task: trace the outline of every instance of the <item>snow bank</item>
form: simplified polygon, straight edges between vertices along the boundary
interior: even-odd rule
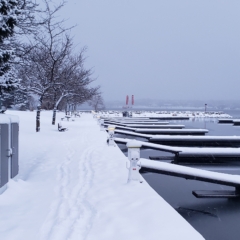
[[[5,114],[0,114],[0,123],[3,124],[18,123],[19,123],[19,119],[18,116],[11,115]]]
[[[203,239],[201,235],[192,228],[190,224],[186,221],[145,182],[141,183],[135,182],[127,184],[127,179],[126,158],[118,147],[108,147],[106,143],[107,133],[101,131],[95,119],[89,114],[83,114],[74,121],[62,121],[62,125],[70,130],[60,133],[55,126],[51,125],[52,112],[41,111],[41,129],[40,133],[35,133],[35,112],[20,112],[12,111],[12,115],[17,114],[20,119],[20,173],[15,179],[10,181],[5,192],[0,197],[0,206],[1,210],[0,221],[1,240],[31,240],[35,239],[44,240],[77,240],[81,239],[92,240],[136,240],[162,239],[167,240],[175,239],[194,240]],[[57,113],[57,119],[63,117],[64,113]]]

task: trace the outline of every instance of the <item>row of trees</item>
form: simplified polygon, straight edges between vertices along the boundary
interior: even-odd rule
[[[11,105],[17,105],[23,108],[29,108],[33,107],[34,98],[38,100],[37,109],[36,131],[40,131],[40,112],[43,107],[53,110],[52,124],[55,124],[57,109],[62,109],[69,105],[76,106],[88,101],[93,105],[96,99],[102,99],[99,86],[93,87],[91,83],[96,80],[92,76],[92,71],[84,67],[86,47],[77,52],[74,46],[73,39],[70,34],[72,27],[68,28],[64,27],[64,21],[57,18],[56,15],[64,5],[64,2],[52,9],[47,0],[43,0],[46,8],[42,11],[37,9],[38,6],[27,0],[0,0],[0,12],[2,16],[2,23],[0,27],[0,45],[1,49],[0,60],[0,99],[6,104]]]

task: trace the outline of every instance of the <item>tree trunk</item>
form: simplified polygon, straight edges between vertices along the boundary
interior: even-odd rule
[[[57,104],[56,101],[56,91],[54,91],[54,105],[53,114],[52,121],[52,125],[55,125],[56,117]]]
[[[36,132],[40,132],[40,115],[42,103],[42,97],[40,97],[38,106],[37,107],[36,123]]]
[[[36,125],[36,132],[40,132],[40,119],[41,105],[38,105],[37,108]]]
[[[2,110],[2,94],[0,94],[0,110]]]
[[[56,113],[57,107],[55,106],[53,110],[53,116],[52,121],[52,125],[55,125],[56,117]]]
[[[65,115],[67,115],[67,105],[66,103],[65,110]]]

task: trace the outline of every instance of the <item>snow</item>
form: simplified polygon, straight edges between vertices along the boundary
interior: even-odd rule
[[[0,224],[1,240],[30,240],[34,239],[45,240],[113,240],[134,240],[159,239],[170,240],[174,239],[197,240],[204,238],[167,203],[143,180],[143,183],[133,182],[127,184],[128,172],[126,168],[127,159],[118,147],[106,146],[107,133],[102,131],[91,114],[82,114],[80,118],[75,118],[75,121],[65,121],[64,125],[69,131],[59,132],[56,125],[51,125],[52,112],[41,111],[41,130],[37,134],[35,130],[36,112],[28,112],[8,111],[6,112],[20,117],[20,124],[19,138],[20,146],[20,171],[18,176],[7,184],[7,188],[0,196]],[[57,112],[57,119],[60,120],[65,114]]]
[[[3,124],[9,124],[10,122],[10,118],[5,115],[0,115],[0,123]]]
[[[17,116],[4,114],[0,114],[0,123],[3,124],[18,123],[19,123],[19,118]]]

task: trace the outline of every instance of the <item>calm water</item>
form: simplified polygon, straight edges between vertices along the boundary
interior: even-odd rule
[[[240,200],[238,199],[233,200],[223,199],[201,199],[195,198],[192,194],[192,190],[234,190],[233,188],[221,185],[196,181],[187,180],[180,178],[151,173],[142,174],[143,176],[153,189],[184,217],[195,229],[201,233],[206,240],[240,240]],[[227,135],[231,136],[236,135],[240,135],[240,127],[235,127],[229,124],[218,124],[216,119],[194,119],[196,120],[182,121],[173,121],[170,123],[178,123],[185,124],[186,128],[207,128],[209,131],[208,135]],[[240,175],[240,162],[238,163],[233,163],[217,165],[192,165],[191,167],[199,168],[214,171]],[[172,154],[154,150],[147,149],[145,150],[141,150],[141,157],[147,158],[150,156],[168,156]],[[240,111],[230,111],[226,113],[230,114],[235,118],[240,118]],[[126,149],[125,145],[119,144],[119,146],[126,155]]]

